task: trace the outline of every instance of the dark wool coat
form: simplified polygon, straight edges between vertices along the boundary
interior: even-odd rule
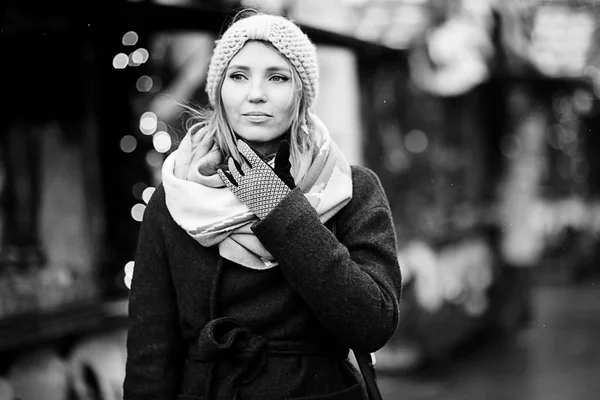
[[[253,226],[253,232],[279,263],[278,267],[260,271],[248,269],[221,258],[216,247],[202,247],[174,222],[166,207],[164,189],[160,185],[149,202],[141,228],[129,301],[130,325],[127,346],[128,355],[124,388],[124,400],[147,400],[242,399],[246,400],[315,399],[363,400],[363,393],[354,370],[347,357],[349,348],[370,352],[378,351],[391,337],[397,328],[401,278],[396,251],[396,239],[389,205],[379,180],[373,172],[363,167],[352,167],[353,199],[335,216],[336,236],[320,222],[317,214],[300,191],[296,188],[264,219]]]

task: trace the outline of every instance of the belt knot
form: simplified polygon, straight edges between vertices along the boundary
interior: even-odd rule
[[[268,340],[262,336],[254,334],[251,330],[232,318],[224,317],[210,321],[202,330],[197,341],[197,357],[198,361],[213,362],[227,360],[252,360],[263,351]]]

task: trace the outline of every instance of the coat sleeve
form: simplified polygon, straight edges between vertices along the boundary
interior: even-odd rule
[[[353,200],[336,216],[337,238],[321,223],[316,212],[297,188],[291,192],[266,218],[254,225],[253,229],[258,238],[279,263],[288,281],[307,303],[324,326],[352,349],[373,352],[382,347],[395,332],[398,322],[398,307],[401,290],[401,276],[396,249],[396,236],[389,206],[379,180],[373,172],[363,168],[360,178],[353,176],[354,194]]]
[[[129,327],[127,341],[126,377],[124,383],[124,400],[170,400],[175,398],[181,376],[182,348],[176,297],[160,227],[159,196],[155,193],[146,210],[139,234],[129,300]]]

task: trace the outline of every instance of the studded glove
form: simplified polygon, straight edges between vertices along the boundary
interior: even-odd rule
[[[227,172],[220,169],[217,172],[227,187],[261,220],[290,192],[290,188],[284,182],[269,165],[260,159],[260,158],[244,141],[238,140],[238,149],[246,162],[241,165],[232,158],[228,160],[229,171]]]

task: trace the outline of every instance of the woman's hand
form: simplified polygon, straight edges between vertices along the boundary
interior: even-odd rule
[[[244,141],[238,140],[238,149],[246,162],[241,165],[231,157],[228,161],[229,172],[219,169],[217,172],[227,187],[261,220],[290,192],[290,189],[271,167],[260,159],[260,158]]]

